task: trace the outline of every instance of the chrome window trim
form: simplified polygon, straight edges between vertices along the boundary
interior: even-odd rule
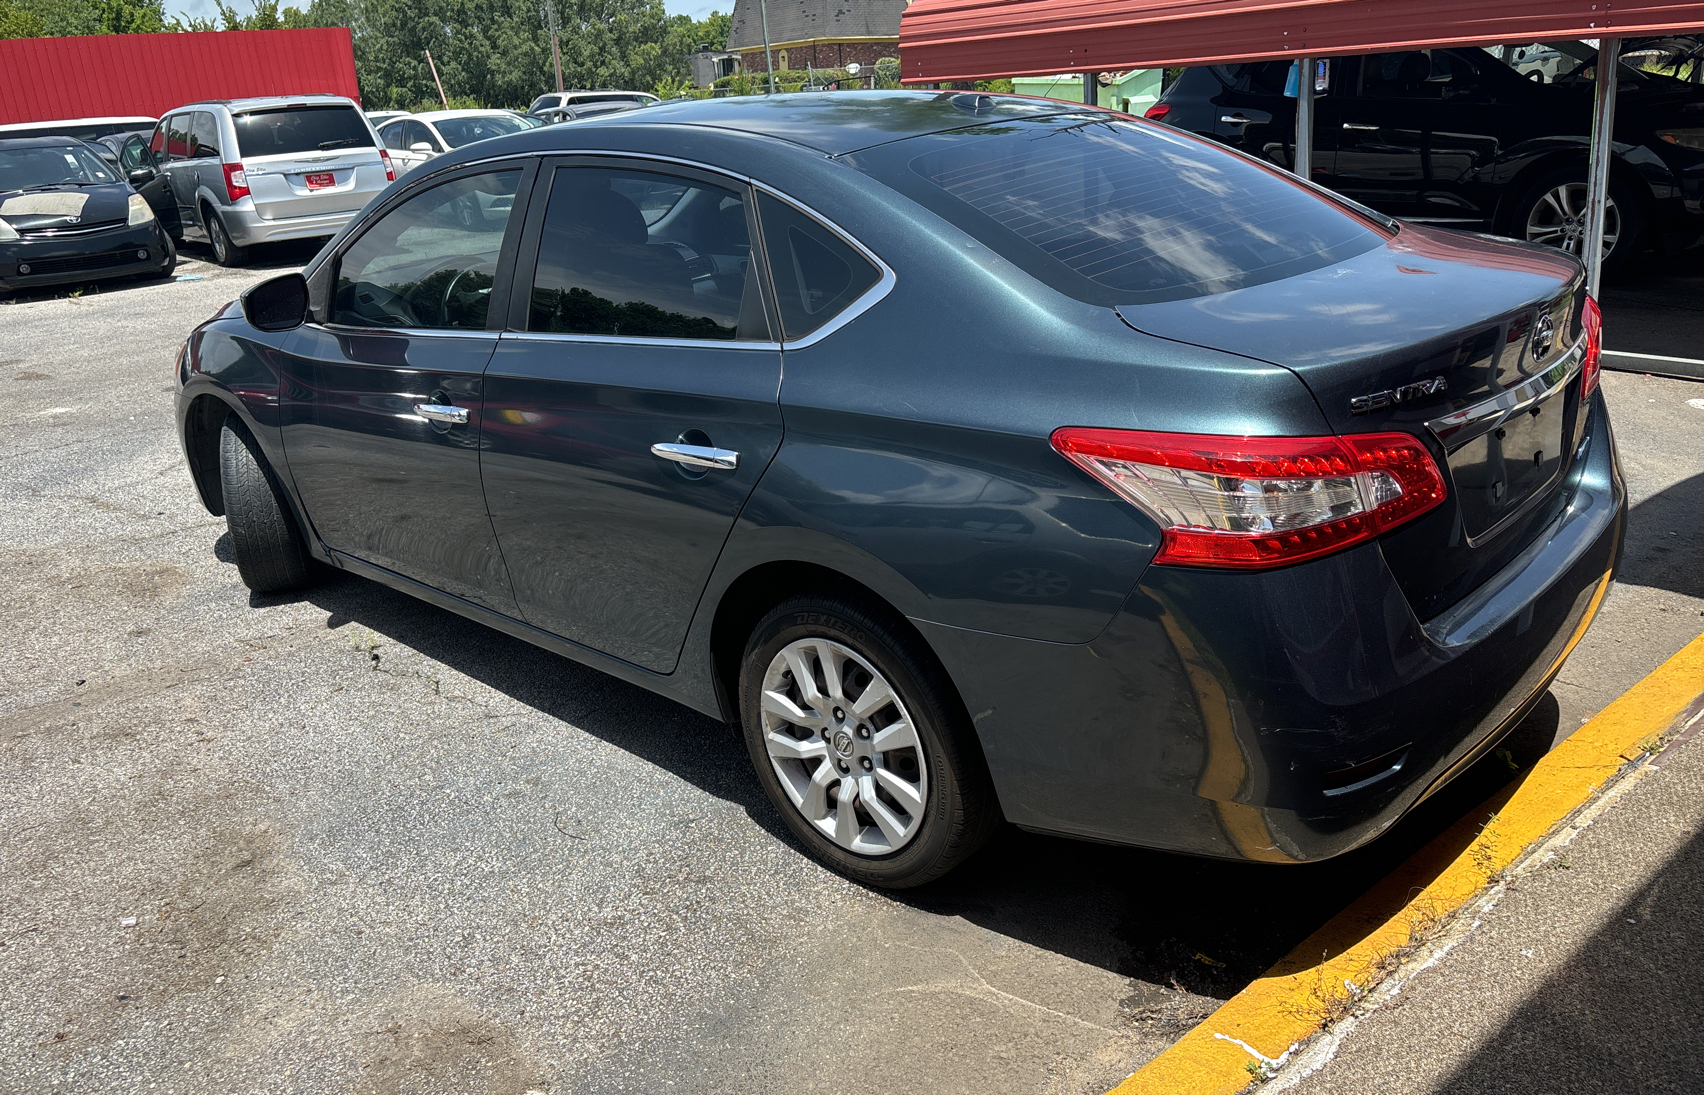
[[[606,335],[553,332],[503,331],[497,336],[503,341],[531,341],[655,346],[690,348],[714,347],[714,348],[759,350],[778,352],[783,349],[783,344],[773,341],[660,338],[637,336]]]
[[[496,339],[500,333],[486,328],[418,328],[396,327],[365,327],[326,322],[307,321],[302,325],[335,336],[343,334],[354,335],[396,335],[410,337],[439,338],[454,337],[458,338],[481,337]]]
[[[1517,414],[1529,409],[1565,386],[1582,370],[1587,342],[1583,335],[1554,365],[1520,384],[1476,404],[1427,421],[1425,426],[1449,452],[1491,431]]]
[[[897,283],[897,275],[877,254],[834,222],[812,208],[772,187],[755,180],[749,180],[754,188],[790,205],[828,228],[875,265],[881,273],[878,281],[826,323],[800,339],[782,341],[784,350],[802,350],[814,345],[846,326],[880,302],[891,292]]]

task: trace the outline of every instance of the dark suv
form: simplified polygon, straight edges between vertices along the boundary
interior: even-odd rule
[[[1438,225],[1481,230],[1559,246],[1578,254],[1584,225],[1585,188],[1596,51],[1580,42],[1404,51],[1330,60],[1329,87],[1317,101],[1312,179],[1390,215]],[[1652,244],[1673,253],[1697,242],[1704,229],[1704,88],[1622,63],[1606,239],[1606,265],[1615,269]],[[1146,116],[1222,141],[1287,168],[1292,167],[1295,99],[1284,96],[1291,61],[1188,68]]]

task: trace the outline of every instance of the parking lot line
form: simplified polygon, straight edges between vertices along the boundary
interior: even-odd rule
[[[1174,1044],[1117,1087],[1111,1095],[1232,1095],[1248,1086],[1260,1066],[1282,1061],[1352,995],[1357,995],[1390,968],[1390,957],[1440,926],[1528,848],[1594,797],[1645,745],[1670,728],[1704,693],[1704,635],[1699,636],[1598,714],[1516,780],[1441,834]]]

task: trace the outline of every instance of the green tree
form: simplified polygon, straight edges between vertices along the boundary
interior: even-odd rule
[[[42,37],[46,32],[44,23],[35,12],[5,0],[0,0],[0,39]]]

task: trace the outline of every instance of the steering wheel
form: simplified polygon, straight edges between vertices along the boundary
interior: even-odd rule
[[[661,245],[673,248],[680,253],[688,268],[692,282],[697,283],[716,278],[717,270],[714,259],[702,255],[690,246],[680,241],[671,239],[662,241]]]
[[[452,302],[456,302],[457,287],[471,275],[484,275],[487,279],[484,287],[473,290],[473,295],[489,294],[495,271],[496,262],[475,256],[459,256],[440,263],[427,277],[445,270],[460,267],[446,286],[438,305],[439,314],[445,325],[450,325],[452,318]],[[460,301],[462,308],[467,307],[471,302]]]

